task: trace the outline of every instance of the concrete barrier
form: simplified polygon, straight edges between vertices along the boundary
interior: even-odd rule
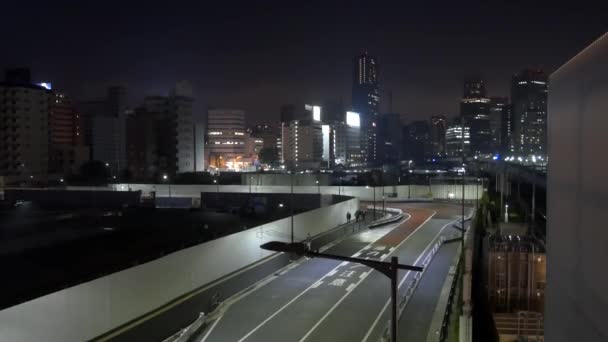
[[[381,202],[384,188],[384,195],[387,200],[423,199],[460,200],[462,196],[462,185],[454,184],[434,184],[430,185],[401,185],[378,187],[354,186],[293,186],[294,193],[300,193],[315,194],[315,193],[352,196],[365,201],[372,201],[374,197],[374,190],[376,200]],[[169,195],[177,197],[200,197],[201,192],[280,193],[291,193],[291,186],[287,185],[192,185],[160,184],[112,184],[111,188],[118,191],[127,191],[130,187],[132,191],[141,190],[143,197],[155,190],[157,197],[169,197]],[[482,196],[483,190],[482,185],[468,184],[465,188],[465,200],[470,201]]]
[[[151,311],[186,293],[245,267],[272,254],[258,246],[272,240],[291,241],[291,217],[283,219],[185,249],[147,263],[29,301],[25,303],[0,311],[0,341],[80,341],[89,340]],[[309,235],[314,236],[346,222],[346,211],[353,212],[358,209],[359,199],[353,199],[293,216],[295,241],[303,240]]]

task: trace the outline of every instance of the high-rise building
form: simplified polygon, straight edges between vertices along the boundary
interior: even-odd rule
[[[460,119],[458,119],[449,124],[446,130],[446,153],[447,157],[454,159],[462,158],[464,149],[464,156],[469,155],[471,142],[470,138],[471,136],[470,129],[467,125],[463,126]],[[463,135],[463,130],[464,132],[464,138]]]
[[[508,135],[503,135],[505,130],[502,126],[504,121],[505,115],[505,111],[508,110],[509,103],[507,97],[491,97],[489,113],[491,137],[492,137],[492,153],[504,153],[504,147],[507,143],[508,139]],[[506,127],[507,133],[508,131],[508,127]]]
[[[489,113],[490,104],[490,100],[486,95],[486,90],[484,81],[479,78],[472,78],[466,80],[464,84],[464,92],[460,107],[461,109],[461,115],[465,121],[465,125],[470,127],[471,141],[471,146],[469,154],[475,156],[489,156],[492,152],[492,138]]]
[[[379,120],[378,149],[381,156],[380,159],[383,164],[398,164],[402,157],[403,139],[403,126],[401,123],[400,115],[396,113],[387,113],[381,115]]]
[[[30,178],[45,177],[48,172],[49,135],[48,127],[50,103],[53,98],[51,91],[44,86],[32,84],[30,78],[30,73],[28,69],[11,69],[6,72],[5,82],[0,83],[0,127],[0,175],[7,176],[14,176],[18,178]]]
[[[403,128],[404,150],[406,160],[412,160],[420,163],[424,162],[427,157],[430,156],[431,145],[430,140],[430,131],[429,122],[425,120],[417,120],[412,122]]]
[[[133,178],[137,180],[153,180],[160,176],[160,172],[168,172],[165,168],[159,169],[158,137],[166,128],[161,126],[160,114],[148,111],[145,107],[141,107],[129,112],[127,119],[127,155],[129,170]]]
[[[377,144],[378,144],[379,108],[380,96],[377,58],[370,56],[365,52],[354,58],[353,73],[352,104],[353,110],[361,115],[361,122],[362,140],[361,147],[365,149],[365,158],[364,162],[370,164],[376,164],[379,159]]]
[[[304,169],[319,168],[323,159],[323,108],[317,105],[301,104],[296,105],[295,104],[281,106],[281,116],[282,148],[281,155],[285,166],[291,169]]]
[[[169,96],[147,96],[144,100],[145,120],[154,120],[157,128],[156,136],[157,156],[156,166],[157,172],[172,175],[176,173],[197,172],[197,158],[203,158],[203,155],[196,155],[196,151],[202,151],[199,144],[197,148],[195,137],[196,125],[193,114],[193,106],[192,87],[188,81],[180,81],[170,92]]]
[[[90,154],[89,147],[84,145],[84,131],[81,127],[81,117],[70,99],[65,93],[55,91],[52,95],[49,116],[49,173],[62,174],[75,174],[79,172],[81,166],[90,159]]]
[[[225,169],[240,170],[249,166],[244,164],[243,159],[245,157],[246,149],[245,145],[246,135],[245,112],[241,110],[227,109],[209,109],[207,119],[207,135],[206,152],[208,156],[208,168],[213,169]]]
[[[193,117],[193,94],[192,85],[187,81],[179,81],[171,92],[168,99],[171,116],[175,121],[177,140],[177,173],[192,172],[196,171],[195,152],[195,123]]]
[[[431,117],[430,133],[431,149],[431,153],[433,157],[441,157],[445,156],[445,152],[446,147],[445,138],[447,125],[446,121],[446,117],[441,115]]]
[[[547,97],[548,91],[546,74],[541,70],[525,69],[513,76],[511,87],[512,115],[513,115],[513,133],[515,149],[515,153],[525,156],[546,156],[547,152],[546,146],[547,134]]]
[[[111,173],[115,175],[128,167],[126,157],[126,112],[127,108],[126,91],[124,87],[115,86],[108,88],[105,98],[98,100],[84,102],[80,104],[78,110],[81,116],[85,138],[85,144],[90,146],[91,150],[92,159],[106,163],[110,169]]]

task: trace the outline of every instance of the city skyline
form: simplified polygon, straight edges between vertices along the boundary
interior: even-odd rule
[[[407,114],[410,120],[427,119],[434,115],[452,115],[457,113],[463,78],[479,73],[486,81],[489,96],[508,96],[511,76],[523,68],[540,68],[549,74],[604,31],[606,25],[594,19],[601,12],[584,9],[572,10],[555,6],[544,8],[539,5],[501,5],[491,8],[485,5],[463,6],[445,5],[431,18],[430,8],[422,6],[404,7],[378,6],[378,13],[370,14],[371,7],[349,8],[332,5],[317,7],[307,5],[291,8],[273,6],[226,8],[216,5],[188,13],[182,8],[173,9],[166,15],[155,9],[124,6],[116,13],[98,8],[93,12],[80,5],[59,13],[59,4],[41,4],[29,10],[30,24],[7,39],[12,53],[0,56],[0,67],[29,66],[34,80],[55,82],[54,86],[79,101],[97,97],[107,86],[120,85],[128,89],[130,107],[135,107],[145,95],[166,95],[166,89],[179,80],[188,79],[194,84],[195,112],[203,112],[207,106],[236,108],[246,110],[250,123],[277,120],[282,103],[343,100],[345,104],[351,104],[350,91],[352,82],[351,63],[353,57],[365,50],[377,57],[381,66],[380,113],[388,112],[388,91],[392,93],[393,112]],[[18,28],[15,14],[25,10],[22,5],[12,4],[1,24]],[[38,34],[45,24],[44,16],[54,14],[63,19],[53,25],[54,34],[50,36]],[[285,14],[292,11],[302,14],[287,21]],[[106,13],[115,17],[111,25],[105,25]],[[162,19],[163,25],[154,25]]]

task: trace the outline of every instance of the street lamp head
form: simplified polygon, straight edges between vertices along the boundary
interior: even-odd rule
[[[165,173],[162,178],[164,179],[162,180],[167,180],[168,178],[168,177]]]
[[[213,181],[214,184],[218,182],[217,181],[215,178]]]
[[[107,167],[109,167],[109,163],[106,162],[105,165]]]
[[[284,204],[283,203],[279,203],[278,206],[279,208],[283,208],[284,206]]]
[[[316,184],[319,184],[319,182],[320,181],[316,180]]]

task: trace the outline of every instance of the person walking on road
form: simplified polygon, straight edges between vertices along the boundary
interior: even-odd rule
[[[348,211],[346,215],[347,221],[347,223],[350,223],[351,217],[351,213],[349,212]]]

